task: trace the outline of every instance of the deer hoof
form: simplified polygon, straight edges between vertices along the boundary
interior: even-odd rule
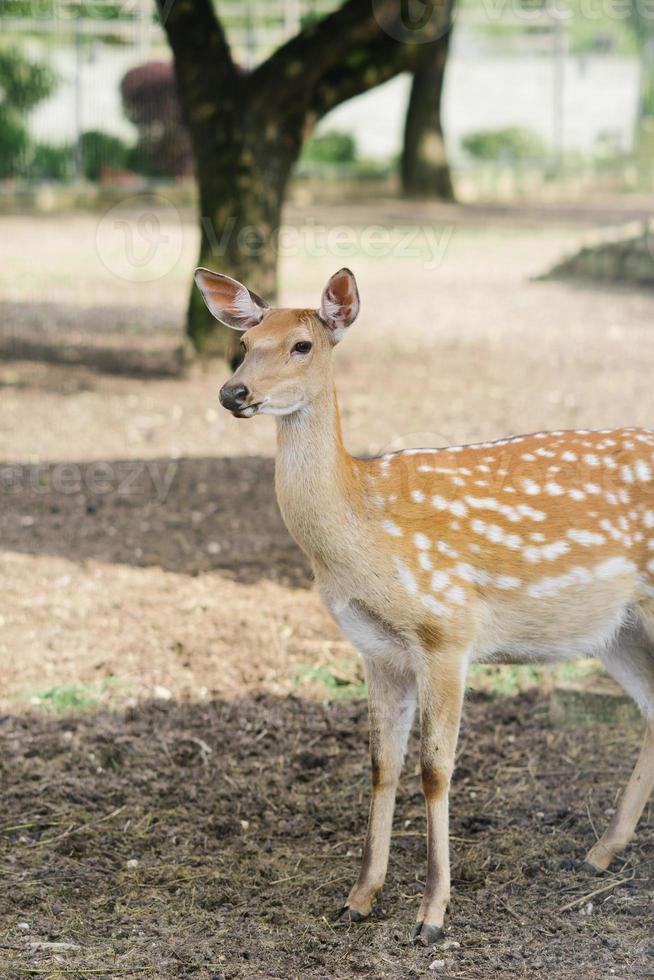
[[[417,922],[413,934],[413,943],[418,945],[429,946],[439,942],[443,936],[443,928],[439,926],[423,922]]]
[[[590,861],[585,859],[581,865],[581,869],[588,874],[595,876],[599,876],[604,874],[606,870],[597,866]]]
[[[339,916],[342,920],[354,923],[358,923],[363,921],[368,918],[368,915],[346,905],[339,914]]]

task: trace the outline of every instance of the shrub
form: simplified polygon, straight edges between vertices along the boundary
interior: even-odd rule
[[[8,178],[16,176],[24,171],[28,154],[29,140],[25,127],[15,119],[13,113],[9,112],[2,106],[0,110],[0,179]]]
[[[73,148],[67,145],[57,146],[45,143],[37,143],[33,148],[28,175],[31,178],[39,180],[58,180],[63,181],[68,180],[72,177],[73,167]]]
[[[355,139],[348,133],[337,131],[332,131],[312,138],[305,147],[302,155],[304,160],[313,163],[331,163],[335,164],[352,163],[356,162],[357,152]]]
[[[129,147],[124,141],[113,135],[93,129],[82,134],[81,139],[81,146],[84,176],[91,181],[97,181],[101,177],[103,169],[122,170],[126,168],[128,159]]]
[[[125,114],[138,130],[138,145],[131,158],[133,168],[152,176],[164,176],[175,177],[192,173],[193,165],[189,133],[183,121],[178,97],[173,65],[165,62],[150,62],[128,71],[121,81],[121,96]]]
[[[31,62],[17,49],[2,47],[0,51],[0,178],[14,177],[23,174],[28,164],[30,142],[25,123],[25,115],[52,92],[55,82],[55,77],[48,67]]]
[[[481,160],[491,160],[513,162],[528,159],[536,159],[543,158],[546,154],[545,144],[538,134],[526,128],[520,127],[507,127],[502,129],[492,130],[482,130],[473,132],[464,137],[462,141],[463,148],[472,156]]]

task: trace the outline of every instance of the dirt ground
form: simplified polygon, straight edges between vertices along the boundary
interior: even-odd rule
[[[203,703],[145,702],[124,713],[50,719],[29,715],[3,721],[3,844],[0,947],[7,977],[21,977],[26,966],[50,976],[133,976],[219,978],[399,978],[431,976],[430,966],[440,959],[436,975],[464,978],[517,976],[585,980],[651,976],[654,962],[652,820],[651,810],[627,859],[609,877],[591,877],[575,866],[614,806],[617,790],[637,749],[634,735],[589,729],[573,734],[548,728],[546,708],[534,694],[496,701],[479,696],[468,702],[452,801],[453,897],[445,944],[430,950],[412,948],[409,938],[424,874],[423,808],[413,746],[409,770],[402,782],[388,884],[370,922],[351,927],[336,918],[356,868],[366,809],[365,706],[361,703],[325,706],[312,701],[263,695]]]
[[[389,883],[372,921],[355,929],[334,920],[356,868],[367,800],[366,724],[359,667],[311,589],[309,568],[280,523],[272,486],[274,427],[271,418],[239,423],[218,408],[217,391],[226,374],[221,364],[194,365],[184,377],[122,376],[85,366],[16,360],[16,338],[174,350],[197,241],[190,216],[166,217],[166,233],[179,258],[163,275],[148,283],[124,280],[98,237],[98,217],[80,214],[63,218],[3,217],[0,241],[0,410],[0,656],[5,669],[0,699],[1,824],[0,975],[308,978],[403,977],[436,975],[589,978],[654,976],[652,808],[646,813],[636,843],[611,877],[592,879],[575,864],[603,827],[636,755],[637,731],[552,729],[543,693],[495,699],[476,693],[469,700],[453,795],[454,897],[445,947],[416,951],[407,943],[424,869],[422,805],[412,759],[401,793]],[[315,304],[327,275],[347,263],[360,281],[364,312],[335,358],[347,442],[353,451],[368,453],[405,446],[468,441],[545,428],[654,423],[654,294],[643,290],[533,280],[594,226],[634,216],[618,206],[586,210],[490,212],[389,203],[313,212],[315,221],[354,228],[357,254],[303,248],[281,259],[283,303]],[[362,230],[382,222],[391,230],[389,255],[361,248]],[[397,254],[407,228],[418,231],[416,254]],[[304,212],[295,204],[288,223],[303,228]]]

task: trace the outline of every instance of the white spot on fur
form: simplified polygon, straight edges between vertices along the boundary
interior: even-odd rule
[[[449,615],[450,613],[446,606],[434,599],[433,596],[423,594],[420,598],[423,605],[432,612],[436,613],[438,615]]]
[[[605,537],[599,533],[588,530],[581,530],[571,529],[567,531],[567,536],[576,543],[586,547],[588,547],[605,543]]]
[[[560,485],[553,481],[549,481],[545,486],[545,489],[547,493],[553,496],[558,496],[563,495],[565,491]]]
[[[454,574],[465,581],[470,583],[484,585],[489,584],[490,578],[486,572],[467,563],[459,563],[454,570]]]
[[[414,535],[414,542],[417,548],[423,550],[427,550],[431,548],[431,542],[424,533],[419,532]]]
[[[461,586],[455,585],[448,590],[446,594],[446,598],[453,603],[460,605],[464,605],[466,600],[465,591]]]
[[[396,537],[402,537],[403,533],[402,529],[396,524],[389,520],[385,520],[387,521],[382,522],[382,527],[385,532],[390,535]]]
[[[541,487],[532,480],[527,478],[522,481],[523,488],[525,492],[529,495],[536,495],[541,493]]]
[[[546,577],[529,586],[527,590],[528,595],[535,598],[548,598],[556,596],[562,591],[574,585],[585,585],[592,581],[592,575],[588,569],[578,566],[559,576]]]
[[[394,563],[401,583],[409,594],[414,595],[418,593],[418,586],[415,577],[405,563],[398,558],[394,558]]]
[[[631,561],[621,556],[615,556],[598,564],[595,569],[595,574],[597,578],[604,580],[616,577],[620,575],[632,573],[636,571],[636,565]]]
[[[447,572],[440,570],[435,570],[431,578],[431,587],[433,592],[439,592],[446,588],[450,581],[450,576]]]

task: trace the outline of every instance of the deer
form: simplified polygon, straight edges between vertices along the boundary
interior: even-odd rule
[[[596,656],[638,705],[646,723],[641,753],[608,827],[586,854],[585,870],[601,873],[630,841],[654,785],[654,432],[640,428],[538,432],[469,445],[403,450],[372,458],[356,458],[344,448],[331,353],[352,327],[361,306],[354,273],[343,267],[326,282],[318,309],[273,308],[235,279],[200,268],[194,278],[213,317],[241,334],[242,361],[219,393],[221,405],[239,419],[272,414],[277,428],[275,487],[279,508],[290,534],[308,556],[322,601],[344,635],[362,655],[367,683],[372,793],[360,871],[341,912],[351,923],[366,919],[386,878],[397,786],[417,709],[420,727],[420,774],[426,809],[427,872],[412,941],[428,946],[441,940],[450,896],[449,797],[468,670],[472,662],[551,662],[583,656]]]

